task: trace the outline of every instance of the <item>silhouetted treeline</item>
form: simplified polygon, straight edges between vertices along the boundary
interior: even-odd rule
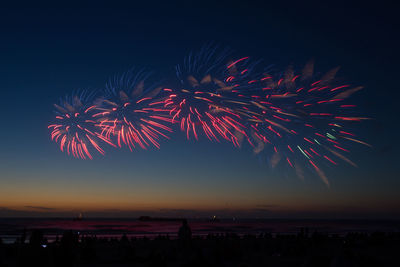
[[[49,244],[40,230],[34,230],[28,234],[24,232],[19,240],[13,244],[4,244],[0,239],[0,266],[148,266],[297,266],[338,266],[342,267],[353,266],[400,266],[400,233],[377,233],[370,234],[358,233],[351,233],[343,236],[314,233],[310,234],[303,230],[296,235],[289,235],[264,233],[259,235],[250,235],[240,236],[228,233],[198,237],[183,233],[185,229],[181,231],[181,238],[171,239],[167,236],[159,236],[152,240],[145,238],[129,238],[125,235],[118,239],[111,239],[99,238],[94,235],[80,235],[69,230]]]

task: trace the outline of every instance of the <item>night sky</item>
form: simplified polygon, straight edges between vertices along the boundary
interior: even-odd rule
[[[145,214],[172,216],[208,216],[216,214],[221,217],[310,218],[400,218],[398,137],[399,133],[398,95],[399,33],[395,25],[395,8],[383,5],[377,6],[340,4],[334,1],[322,4],[304,4],[301,0],[294,3],[230,2],[189,4],[177,3],[140,5],[133,1],[133,5],[108,6],[92,5],[71,7],[21,8],[0,8],[0,84],[1,88],[0,175],[0,216],[71,216],[81,211],[90,216],[106,216],[133,217]],[[97,157],[91,161],[78,160],[60,152],[58,146],[50,140],[48,125],[54,117],[53,106],[63,96],[77,89],[101,89],[110,77],[134,67],[145,67],[167,77],[174,76],[174,67],[191,51],[210,41],[233,49],[237,52],[283,69],[290,63],[300,68],[311,58],[315,59],[317,69],[323,72],[340,65],[339,76],[353,83],[364,87],[353,99],[366,116],[374,119],[361,123],[362,138],[374,146],[370,148],[354,144],[350,158],[358,164],[357,169],[341,161],[338,167],[325,169],[331,184],[330,189],[315,175],[306,175],[304,181],[300,180],[292,170],[284,166],[272,169],[263,156],[254,155],[250,148],[235,149],[231,144],[214,144],[203,139],[197,142],[186,140],[178,131],[169,142],[162,142],[161,149],[137,150],[132,153],[125,149],[117,151],[109,148],[106,157]]]

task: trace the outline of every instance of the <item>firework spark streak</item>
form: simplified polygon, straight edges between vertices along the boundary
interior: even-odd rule
[[[116,146],[108,139],[100,134],[95,126],[96,122],[92,117],[93,112],[96,106],[91,104],[91,95],[86,92],[82,92],[71,97],[66,97],[62,100],[60,105],[55,104],[56,112],[55,123],[48,126],[51,131],[51,139],[59,144],[60,150],[74,157],[84,159],[91,159],[93,158],[91,150],[94,150],[103,155],[105,153],[101,146],[105,143],[112,146]]]

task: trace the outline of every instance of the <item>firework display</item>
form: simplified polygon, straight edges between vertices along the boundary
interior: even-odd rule
[[[174,129],[183,131],[188,139],[197,140],[203,136],[211,141],[228,141],[238,148],[248,143],[256,154],[263,152],[267,157],[272,168],[282,162],[294,169],[298,176],[303,177],[303,167],[312,170],[329,186],[329,182],[322,168],[327,165],[336,166],[340,160],[356,166],[348,157],[350,143],[355,143],[370,146],[356,135],[354,124],[367,119],[357,113],[356,106],[350,97],[363,88],[342,82],[336,78],[338,67],[324,74],[315,73],[313,60],[309,62],[301,69],[297,70],[291,66],[282,72],[275,71],[271,68],[263,69],[261,63],[253,60],[246,56],[234,56],[230,50],[208,45],[197,52],[189,54],[176,68],[176,77],[169,79],[164,83],[152,79],[148,72],[132,70],[111,79],[98,96],[85,92],[64,98],[56,108],[56,122],[50,125],[52,140],[59,143],[60,149],[75,157],[83,159],[93,159],[92,150],[104,154],[103,144],[114,147],[127,147],[132,151],[136,148],[145,149],[152,146],[160,149],[160,140],[169,138]]]

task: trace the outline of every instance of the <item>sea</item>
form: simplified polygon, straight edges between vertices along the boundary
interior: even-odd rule
[[[176,239],[178,230],[181,225],[181,221],[143,221],[135,219],[86,218],[80,221],[62,218],[0,218],[0,237],[4,243],[13,243],[21,236],[25,228],[28,239],[30,233],[36,229],[40,229],[43,233],[49,242],[56,240],[57,236],[61,237],[64,231],[71,230],[81,235],[95,235],[99,238],[120,238],[124,233],[130,238],[141,238],[146,237],[151,239],[161,235]],[[273,235],[280,234],[296,234],[300,232],[302,228],[307,230],[311,235],[314,232],[329,234],[344,235],[351,232],[371,233],[376,231],[383,232],[400,232],[400,221],[368,220],[333,220],[295,219],[224,219],[218,220],[196,219],[188,220],[193,236],[205,236],[209,234],[217,234],[234,233],[240,236],[247,235],[258,235],[264,233],[269,233]]]

